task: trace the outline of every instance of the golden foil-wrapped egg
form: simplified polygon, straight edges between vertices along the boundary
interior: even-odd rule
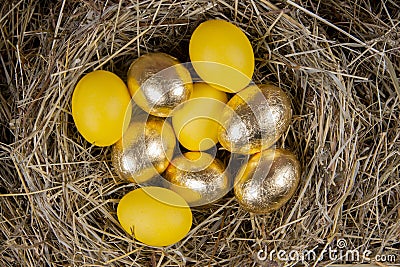
[[[296,190],[300,179],[300,164],[295,155],[290,151],[283,149],[268,149],[256,154],[252,155],[247,163],[239,171],[235,179],[234,190],[235,196],[241,207],[250,212],[261,214],[268,213],[278,209],[282,206],[292,197]]]
[[[172,159],[176,144],[176,140],[172,126],[166,121],[161,118],[150,116],[146,119],[146,117],[140,116],[137,120],[132,121],[122,138],[113,146],[112,155],[112,163],[117,172],[122,179],[138,183],[143,183],[149,180],[153,177],[165,171],[169,164],[169,160]]]
[[[244,154],[254,154],[273,145],[287,129],[290,123],[292,114],[290,101],[287,95],[278,87],[269,84],[267,85],[251,85],[233,96],[227,104],[222,115],[221,124],[218,131],[218,139],[222,146],[230,152]]]
[[[165,179],[170,182],[170,188],[184,198],[190,206],[200,206],[214,202],[223,197],[229,190],[230,183],[223,163],[219,160],[204,152],[187,152],[173,159],[164,174]]]
[[[164,117],[170,116],[171,111],[179,105],[189,99],[193,87],[190,73],[177,59],[169,55],[162,53],[150,53],[140,57],[133,62],[128,70],[127,79],[128,88],[136,104],[148,113],[155,116]]]

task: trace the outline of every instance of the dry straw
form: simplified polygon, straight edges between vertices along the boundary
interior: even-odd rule
[[[371,250],[373,255],[395,255],[400,263],[400,108],[399,104],[400,42],[400,6],[396,0],[334,0],[318,1],[302,0],[271,3],[266,0],[234,1],[213,0],[207,1],[117,1],[35,1],[4,1],[0,7],[0,83],[0,266],[193,266],[280,266],[290,264],[274,256],[272,261],[256,258],[260,249],[315,250],[319,256],[324,248],[335,248],[338,239],[345,239],[348,249]],[[148,52],[159,51],[170,53],[184,62],[188,60],[188,39],[198,23],[213,18],[230,20],[243,29],[252,42],[256,57],[255,81],[259,83],[271,81],[282,87],[291,97],[294,111],[293,123],[280,143],[294,151],[301,160],[303,173],[300,186],[293,199],[280,210],[264,216],[253,216],[240,209],[231,194],[206,209],[194,209],[194,225],[188,236],[182,242],[164,249],[147,247],[135,241],[124,232],[118,224],[115,211],[119,198],[134,187],[119,180],[110,164],[110,148],[96,148],[84,141],[75,128],[71,115],[70,101],[74,86],[84,73],[100,68],[113,71],[125,79],[128,66],[137,57]],[[335,260],[324,257],[317,265],[352,263],[343,258]],[[391,264],[371,261],[368,266],[385,266]]]

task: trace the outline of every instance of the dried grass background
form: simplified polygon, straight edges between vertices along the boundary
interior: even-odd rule
[[[393,0],[328,0],[324,1],[304,0],[273,1],[189,1],[100,1],[94,0],[36,1],[4,1],[0,7],[0,104],[0,266],[282,266],[296,263],[285,263],[274,257],[273,261],[257,259],[257,252],[263,248],[292,250],[313,249],[319,253],[325,248],[336,247],[338,238],[346,240],[348,249],[371,250],[373,254],[396,255],[396,264],[400,263],[400,52],[400,2]],[[74,86],[83,74],[95,69],[109,69],[125,80],[128,66],[137,57],[148,52],[159,51],[170,53],[184,62],[188,61],[188,44],[191,34],[200,22],[214,18],[230,20],[243,29],[252,42],[256,57],[255,82],[271,81],[282,87],[291,97],[294,111],[293,123],[281,142],[299,156],[303,170],[301,183],[294,197],[281,209],[268,215],[254,216],[241,210],[231,194],[205,209],[194,209],[194,224],[190,233],[182,242],[167,248],[152,248],[134,241],[117,225],[116,210],[118,199],[134,187],[119,180],[110,163],[110,148],[93,147],[81,138],[73,123],[70,103]],[[298,266],[308,265],[351,264],[344,259],[332,260],[325,258],[320,262],[297,262]],[[391,263],[368,263],[386,267]]]

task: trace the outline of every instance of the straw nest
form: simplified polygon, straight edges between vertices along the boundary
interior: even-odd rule
[[[284,1],[273,4],[267,1],[159,1],[20,1],[4,2],[0,9],[1,39],[0,152],[0,266],[214,266],[279,266],[297,263],[280,259],[276,253],[265,259],[257,252],[277,250],[294,251],[313,250],[321,259],[317,265],[352,263],[352,259],[344,257],[345,250],[371,251],[369,265],[400,262],[400,131],[399,80],[400,58],[400,7],[397,1],[338,0],[316,1]],[[268,215],[255,216],[241,210],[231,194],[204,209],[194,209],[194,224],[188,236],[178,244],[164,248],[152,248],[135,241],[122,230],[116,219],[116,208],[119,199],[135,186],[119,181],[110,163],[110,148],[95,148],[81,138],[74,125],[71,114],[71,96],[75,85],[84,73],[97,69],[109,69],[125,79],[128,66],[137,57],[148,52],[160,51],[169,53],[184,62],[188,61],[188,43],[192,32],[199,23],[212,18],[226,19],[241,27],[252,43],[256,57],[255,83],[271,81],[283,88],[291,97],[294,113],[293,124],[279,143],[295,152],[303,165],[301,183],[294,197],[281,209]],[[323,249],[343,249],[342,257],[331,258]],[[384,262],[375,262],[374,255],[394,256]],[[317,264],[317,260],[306,259],[298,265]]]

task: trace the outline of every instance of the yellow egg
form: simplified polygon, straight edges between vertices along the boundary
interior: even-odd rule
[[[169,164],[169,160],[172,159],[176,143],[176,138],[172,127],[170,123],[161,118],[153,116],[139,115],[137,116],[133,115],[134,120],[130,124],[123,136],[113,147],[111,156],[113,165],[120,177],[125,180],[137,183],[143,183],[148,181],[152,178],[165,171]]]
[[[139,241],[151,246],[169,246],[179,241],[186,236],[190,229],[192,224],[192,213],[185,200],[176,193],[168,189],[159,187],[143,187],[134,190],[125,195],[120,201],[117,208],[117,213],[118,219],[123,229]]]
[[[72,100],[72,115],[77,128],[83,137],[89,142],[98,146],[108,146],[113,144],[121,138],[123,133],[124,127],[129,124],[131,113],[131,98],[128,90],[124,82],[116,75],[108,71],[98,70],[87,74],[77,84],[73,93]]]
[[[214,202],[223,197],[229,190],[230,183],[223,163],[219,160],[204,152],[188,152],[173,159],[164,174],[164,178],[171,183],[170,188],[182,196],[187,201],[190,206],[200,206]]]
[[[172,113],[172,124],[176,135],[180,143],[186,148],[193,151],[206,150],[214,146],[218,141],[218,127],[219,118],[224,108],[226,102],[228,101],[227,94],[214,88],[205,83],[195,83],[193,87],[193,91],[190,99],[183,104],[183,107]]]
[[[293,153],[284,149],[268,149],[251,156],[247,164],[243,165],[235,179],[234,191],[235,196],[241,207],[250,212],[262,214],[271,212],[280,208],[292,197],[296,190],[300,179],[300,163]]]
[[[189,55],[195,70],[204,81],[213,85],[220,85],[219,89],[229,92],[237,92],[245,87],[250,83],[254,70],[254,53],[250,42],[241,29],[229,22],[221,20],[210,20],[200,24],[192,34],[189,45]]]
[[[290,100],[283,90],[278,87],[269,84],[267,85],[251,85],[238,93],[230,99],[221,117],[221,125],[218,131],[218,139],[220,143],[224,148],[233,153],[248,154],[254,154],[273,145],[282,135],[286,131],[290,124],[292,115],[291,104]]]
[[[133,99],[140,108],[154,116],[164,117],[168,117],[172,111],[180,104],[189,99],[192,89],[192,80],[189,72],[184,65],[179,63],[177,59],[165,53],[150,53],[142,56],[135,60],[131,65],[128,71],[127,77],[128,87]]]

